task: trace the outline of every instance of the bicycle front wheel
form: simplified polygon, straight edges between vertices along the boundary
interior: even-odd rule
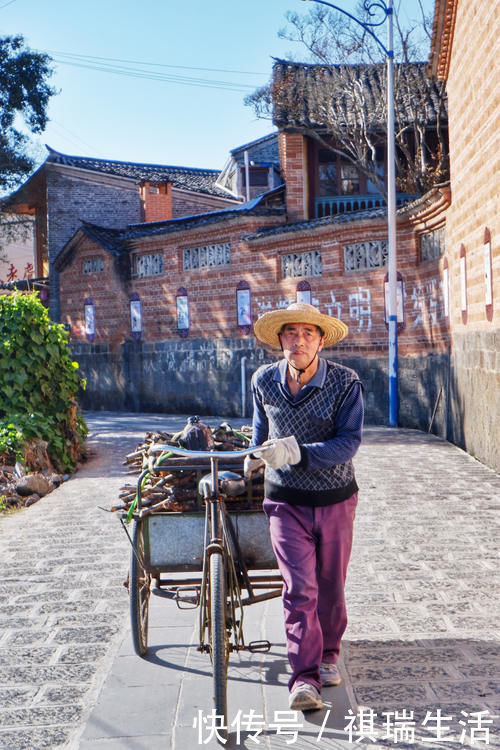
[[[229,638],[226,623],[226,581],[224,559],[222,552],[215,552],[210,555],[210,647],[213,670],[213,685],[216,714],[224,719],[223,724],[227,728],[227,676],[229,653]],[[227,736],[227,730],[220,730],[221,736]]]
[[[137,655],[144,656],[147,650],[148,634],[149,604],[150,595],[151,575],[146,571],[144,563],[144,545],[142,521],[135,521],[132,536],[132,545],[130,565],[129,591],[131,627],[133,646]]]

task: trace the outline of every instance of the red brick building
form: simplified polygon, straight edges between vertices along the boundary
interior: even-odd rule
[[[436,0],[430,72],[447,83],[449,121],[451,204],[441,213],[446,225],[446,252],[443,259],[445,293],[448,300],[450,335],[450,406],[448,436],[480,460],[500,471],[500,242],[500,90],[498,84],[500,72],[500,4],[477,0]]]
[[[175,408],[182,411],[239,413],[241,358],[246,357],[247,378],[259,363],[273,355],[260,348],[252,335],[251,322],[266,310],[302,298],[309,299],[321,309],[342,318],[349,326],[350,335],[331,356],[340,357],[361,371],[366,384],[369,421],[384,422],[387,407],[386,390],[387,329],[385,323],[384,298],[387,252],[387,224],[384,208],[291,223],[284,208],[282,187],[241,206],[197,216],[128,226],[121,230],[108,230],[85,223],[63,249],[55,264],[60,277],[62,321],[71,329],[73,346],[89,381],[90,405],[109,405],[111,400],[145,409]],[[416,426],[428,418],[435,400],[441,357],[446,357],[448,339],[439,271],[440,257],[421,257],[419,235],[434,232],[433,213],[424,201],[415,203],[399,217],[398,238],[405,295],[405,322],[399,338],[400,355],[410,365],[402,370],[402,417]],[[445,203],[448,199],[447,190],[436,191]],[[443,430],[441,415],[435,423]]]
[[[358,179],[339,162],[332,171],[310,137],[294,123],[280,122],[279,153],[286,185],[241,204],[242,159],[221,175],[228,201],[224,207],[211,204],[188,215],[176,214],[173,207],[174,187],[149,191],[147,179],[141,185],[139,217],[123,221],[117,211],[113,224],[89,217],[58,251],[53,267],[60,284],[60,319],[70,328],[72,346],[88,382],[83,404],[90,407],[238,414],[250,411],[249,379],[258,364],[275,356],[257,344],[250,324],[265,310],[307,298],[324,311],[340,317],[349,325],[349,337],[333,352],[325,353],[358,369],[366,386],[367,422],[387,421],[387,334],[384,298],[387,254],[387,220],[382,198],[366,180]],[[468,139],[460,135],[474,119],[472,112],[450,128],[451,182],[439,185],[415,201],[401,193],[397,232],[398,270],[401,276],[404,315],[398,337],[399,357],[400,425],[431,430],[469,448],[487,463],[495,466],[495,449],[487,448],[488,436],[477,442],[478,431],[494,436],[497,426],[498,365],[495,360],[498,315],[494,303],[498,271],[497,216],[493,169],[477,170]],[[460,1],[454,3],[437,1],[432,65],[453,71],[452,31]],[[493,86],[485,97],[483,113],[477,101],[474,116],[485,119],[488,136],[482,143],[484,162],[497,163],[489,146],[498,137],[498,96]],[[488,242],[491,256],[491,293],[487,305],[484,274]],[[326,195],[321,179],[337,175],[337,194]],[[485,416],[471,444],[471,426],[478,411]],[[464,187],[463,201],[473,201],[465,218],[456,197]],[[467,53],[465,13],[459,56]],[[464,106],[456,72],[457,89],[450,104]],[[460,175],[468,168],[474,191],[468,191]],[[262,158],[259,169],[275,175]],[[467,310],[461,308],[465,277]],[[470,352],[469,363],[463,362],[466,349]]]

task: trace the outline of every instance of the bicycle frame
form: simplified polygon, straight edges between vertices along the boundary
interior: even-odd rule
[[[218,490],[218,466],[219,460],[244,457],[252,453],[253,448],[237,451],[195,451],[159,444],[150,447],[150,453],[160,453],[160,457],[151,468],[158,469],[161,464],[162,454],[169,454],[210,460],[211,487],[210,495],[205,494],[205,522],[203,560],[200,593],[200,651],[209,651],[206,636],[209,626],[208,620],[209,602],[207,598],[210,555],[215,552],[222,554],[227,577],[228,623],[232,628],[233,639],[231,650],[240,650],[246,648],[243,632],[243,608],[248,605],[280,596],[282,591],[282,580],[280,575],[250,575],[242,555],[234,528],[222,494]],[[247,590],[247,597],[242,597],[242,589]],[[258,589],[266,591],[258,594],[254,592]]]
[[[263,571],[276,566],[269,539],[267,551],[260,543],[265,517],[258,513],[235,510],[232,518],[226,507],[225,496],[219,491],[218,464],[225,459],[241,458],[252,453],[252,449],[237,451],[190,451],[168,445],[153,444],[150,448],[149,466],[138,478],[136,499],[126,515],[127,520],[134,519],[133,539],[127,534],[132,545],[129,586],[132,640],[136,653],[143,657],[147,652],[147,639],[150,587],[152,577],[156,580],[156,593],[166,588],[164,595],[175,599],[179,607],[182,602],[200,606],[199,625],[199,650],[210,654],[213,677],[213,698],[217,715],[224,718],[221,733],[227,736],[227,677],[230,652],[246,648],[250,651],[268,651],[271,645],[268,641],[252,641],[246,647],[243,634],[243,609],[245,605],[280,596],[282,589],[281,575],[250,576],[249,568],[254,564]],[[141,501],[145,477],[151,473],[175,469],[162,461],[173,455],[201,459],[195,470],[205,470],[208,458],[210,462],[210,488],[207,481],[200,483],[205,501],[204,519],[200,512],[150,514]],[[191,523],[197,538],[203,524],[203,545],[192,558],[193,535],[181,535],[167,544],[165,530],[171,529],[177,518],[182,523]],[[184,581],[161,578],[162,573],[180,572],[184,570],[196,572],[197,576]],[[193,464],[175,465],[181,471]],[[161,454],[155,462],[153,457],[155,453]],[[242,549],[250,562],[247,566]],[[256,589],[267,589],[262,593],[256,593]],[[241,596],[244,588],[248,596]],[[188,591],[197,595],[188,597]],[[260,544],[252,544],[256,538]]]

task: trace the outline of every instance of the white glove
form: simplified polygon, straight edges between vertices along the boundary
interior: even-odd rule
[[[299,445],[294,436],[270,440],[265,442],[254,451],[254,455],[261,457],[270,467],[277,469],[287,464],[292,465],[299,463],[301,459],[301,454]]]
[[[244,460],[244,465],[243,469],[245,478],[249,476],[263,466],[264,466],[264,461],[260,458],[255,457],[251,454],[246,456]]]

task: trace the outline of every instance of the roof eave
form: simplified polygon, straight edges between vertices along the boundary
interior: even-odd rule
[[[458,0],[436,0],[433,23],[433,31],[431,43],[431,51],[429,60],[428,71],[429,75],[441,80],[446,81],[448,77],[457,8]]]

